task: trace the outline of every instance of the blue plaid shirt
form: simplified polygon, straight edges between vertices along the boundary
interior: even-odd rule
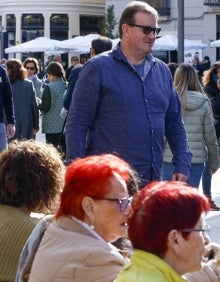
[[[160,180],[163,157],[164,143],[164,137],[165,135],[172,149],[173,156],[174,171],[189,176],[189,171],[191,160],[191,153],[188,146],[185,128],[182,119],[179,99],[173,87],[172,77],[168,68],[163,62],[153,57],[151,54],[146,57],[146,61],[144,69],[144,76],[140,77],[133,66],[127,60],[118,45],[114,50],[97,56],[87,62],[83,68],[79,76],[74,90],[66,125],[66,142],[67,148],[66,163],[78,157],[106,153],[111,153],[116,154],[128,162],[138,173],[143,183],[143,185],[152,180]]]

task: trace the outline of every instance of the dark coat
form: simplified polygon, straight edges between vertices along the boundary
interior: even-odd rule
[[[15,113],[16,127],[16,131],[13,139],[21,139],[26,138],[24,139],[29,139],[34,138],[33,129],[39,129],[39,111],[37,107],[35,91],[33,85],[32,81],[26,79],[24,80],[17,80],[12,84],[12,89],[14,105]]]

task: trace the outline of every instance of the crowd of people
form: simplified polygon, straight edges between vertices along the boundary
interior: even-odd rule
[[[157,36],[160,32],[158,11],[144,1],[130,1],[123,10],[119,23],[120,43],[112,50],[112,40],[103,36],[91,42],[90,58],[86,63],[76,56],[71,57],[71,67],[64,69],[60,55],[49,57],[44,69],[45,77],[40,77],[40,67],[37,58],[27,57],[23,63],[17,59],[7,59],[0,67],[0,267],[0,282],[71,281],[130,282],[153,281],[157,282],[198,281],[220,281],[220,247],[211,241],[208,234],[210,228],[206,222],[206,215],[211,210],[220,210],[212,198],[211,187],[212,175],[219,169],[220,107],[220,61],[212,65],[207,55],[202,63],[195,57],[192,64],[165,63],[152,55],[152,49]],[[36,135],[40,129],[45,136],[45,143],[36,141]],[[65,144],[60,154],[59,148],[63,137]],[[41,213],[43,218],[35,217],[34,213]],[[203,192],[198,190],[201,180]]]

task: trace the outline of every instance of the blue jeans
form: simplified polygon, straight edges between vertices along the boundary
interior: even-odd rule
[[[206,162],[204,170],[202,176],[202,185],[203,193],[209,197],[211,198],[211,184],[212,176],[210,172],[210,168],[208,162]]]
[[[204,168],[204,164],[191,164],[190,174],[190,178],[188,182],[189,185],[197,188],[199,187],[200,181]],[[163,162],[162,175],[162,179],[165,180],[171,180],[173,172],[174,167],[173,167],[172,163]]]
[[[8,145],[7,141],[6,132],[5,123],[0,123],[0,152],[6,149],[7,149]]]

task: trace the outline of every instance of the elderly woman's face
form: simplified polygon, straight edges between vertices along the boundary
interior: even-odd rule
[[[205,230],[206,228],[204,218],[202,215],[196,225],[192,228],[190,233],[187,239],[185,239],[181,240],[179,256],[179,260],[178,264],[182,269],[181,273],[191,272],[195,271],[200,270],[204,252],[205,245],[209,243],[209,237],[206,232],[199,230]]]
[[[36,73],[36,71],[35,64],[31,62],[28,62],[25,66],[25,68],[27,69],[27,73],[29,77],[30,76]]]
[[[127,230],[127,222],[130,214],[131,208],[129,204],[124,211],[120,211],[120,206],[118,202],[104,199],[100,200],[95,200],[94,213],[94,222],[95,230],[105,241],[109,242],[114,241],[118,238],[126,234]],[[111,177],[108,184],[110,192],[104,198],[113,199],[120,199],[129,197],[126,184],[125,182],[119,175],[115,174],[115,176]]]

